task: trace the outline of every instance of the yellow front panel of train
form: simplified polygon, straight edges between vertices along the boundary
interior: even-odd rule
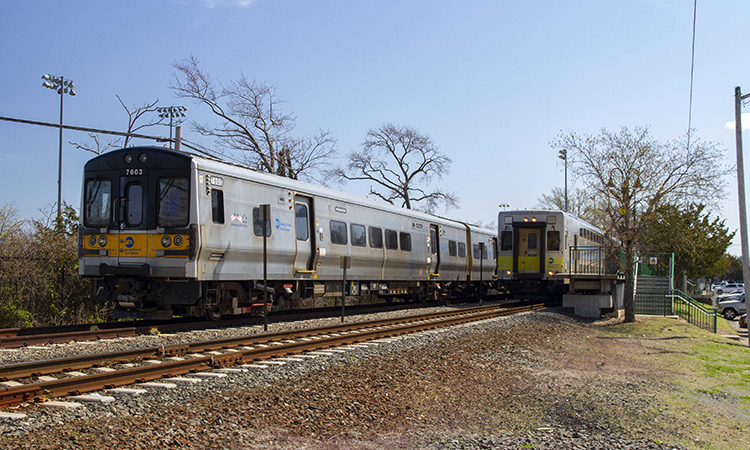
[[[564,256],[558,256],[556,257],[548,257],[546,267],[547,271],[564,271]]]
[[[513,271],[513,256],[498,256],[498,273],[504,273],[508,271]]]
[[[119,235],[119,244],[118,248],[120,257],[145,257],[149,256],[149,241],[150,235],[142,234],[135,234],[131,235]]]
[[[531,272],[539,272],[540,268],[540,261],[538,256],[519,256],[518,261],[518,273]]]

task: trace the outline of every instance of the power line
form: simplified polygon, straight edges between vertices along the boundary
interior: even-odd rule
[[[697,0],[694,0],[694,14],[693,18],[692,39],[691,64],[690,79],[689,109],[689,119],[687,135],[687,148],[689,151],[690,145],[691,132],[692,110],[693,93],[694,71],[695,42],[696,30],[697,6]]]
[[[55,128],[59,128],[92,133],[138,138],[152,140],[159,142],[173,142],[177,140],[164,137],[151,136],[134,133],[122,132],[85,127],[67,125],[23,119],[0,116],[0,120],[5,121]],[[182,146],[195,151],[202,155],[209,157],[216,160],[225,162],[253,170],[257,170],[248,166],[238,158],[232,157],[225,155],[219,156],[205,148],[201,144],[181,138],[180,142]]]
[[[23,119],[0,116],[0,120],[18,123],[64,129],[94,133],[127,137],[131,137],[152,140],[159,142],[173,142],[176,140],[165,137],[162,137],[143,135],[135,133],[122,132],[85,127],[67,125]],[[205,155],[215,157],[211,153],[196,146],[188,144],[182,139],[181,144],[182,145]]]

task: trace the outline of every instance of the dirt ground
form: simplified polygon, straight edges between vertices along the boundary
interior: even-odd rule
[[[636,323],[582,320],[558,310],[547,310],[402,339],[367,357],[348,356],[325,368],[285,376],[266,383],[168,400],[136,415],[119,413],[108,418],[64,423],[31,435],[1,437],[0,448],[105,448],[348,449],[413,448],[488,449],[492,448],[711,449],[750,449],[750,349],[735,340],[698,329],[676,318],[639,318]],[[731,334],[730,324],[721,323],[720,334]]]

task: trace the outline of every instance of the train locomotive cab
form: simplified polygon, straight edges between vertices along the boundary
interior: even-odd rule
[[[565,289],[563,275],[565,268],[565,214],[558,211],[512,211],[501,212],[498,219],[499,239],[497,276],[499,284],[514,294],[563,294]]]
[[[195,175],[192,159],[189,155],[158,147],[130,147],[101,155],[89,161],[84,168],[79,238],[80,275],[90,278],[91,300],[99,302],[110,302],[116,305],[114,316],[133,318],[143,317],[167,319],[182,312],[179,305],[193,305],[201,295],[200,284],[196,279],[195,257],[197,246]]]

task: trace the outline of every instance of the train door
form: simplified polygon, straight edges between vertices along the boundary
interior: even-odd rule
[[[540,232],[538,228],[521,228],[519,231],[519,244],[518,273],[538,273],[540,270]]]
[[[491,241],[491,252],[490,259],[493,264],[493,277],[497,279],[498,271],[498,246],[497,237],[492,236]]]
[[[148,236],[143,230],[148,229],[147,222],[148,177],[143,174],[143,169],[130,169],[134,171],[138,171],[137,175],[120,176],[119,202],[117,206],[118,246],[118,264],[142,264],[147,262],[148,250]]]
[[[295,272],[308,272],[313,270],[313,263],[315,252],[314,225],[314,217],[311,198],[295,195],[295,219],[296,251],[294,265]]]
[[[430,273],[435,275],[439,274],[440,266],[440,245],[439,238],[440,234],[438,225],[430,224],[430,245],[431,261]]]

